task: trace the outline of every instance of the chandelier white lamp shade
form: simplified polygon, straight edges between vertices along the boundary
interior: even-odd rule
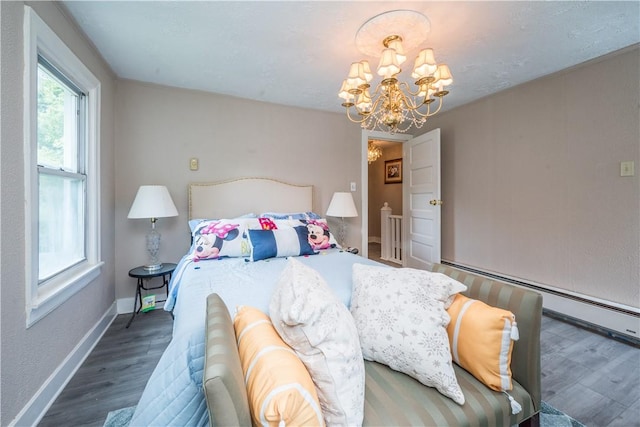
[[[370,164],[374,162],[379,158],[382,156],[382,149],[378,146],[373,143],[373,141],[369,141],[368,144],[367,157],[369,165]]]
[[[144,185],[139,187],[138,191],[128,214],[128,219],[137,219],[141,218],[150,219],[151,223],[151,229],[146,237],[146,246],[149,258],[148,263],[143,267],[148,270],[156,270],[162,268],[158,255],[160,247],[161,234],[157,232],[155,226],[158,218],[171,217],[178,216],[178,212],[166,186],[156,185]]]
[[[327,216],[336,217],[340,217],[341,219],[340,227],[338,235],[340,246],[344,247],[344,241],[346,229],[344,218],[349,217],[357,217],[358,213],[351,192],[335,192],[333,195],[326,213]]]
[[[382,79],[372,92],[370,83],[373,77],[368,60],[362,60],[351,64],[347,78],[343,81],[338,96],[342,99],[348,119],[369,130],[378,130],[391,133],[405,132],[413,126],[420,128],[428,118],[436,114],[441,110],[444,97],[450,92],[444,88],[454,83],[448,65],[436,63],[433,48],[424,48],[419,51],[415,59],[411,75],[416,87],[413,91],[409,84],[398,79],[402,65],[407,59],[405,52],[416,47],[425,40],[430,28],[430,24],[427,18],[418,12],[409,10],[395,10],[375,16],[365,23],[357,32],[356,43],[360,51],[366,55],[380,57],[376,72]]]

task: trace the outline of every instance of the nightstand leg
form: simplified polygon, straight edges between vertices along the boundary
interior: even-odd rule
[[[129,327],[137,313],[138,309],[137,310],[138,302],[139,302],[140,309],[142,307],[142,303],[141,290],[143,284],[142,280],[144,280],[142,278],[138,278],[137,282],[137,286],[136,295],[134,299],[134,306],[132,315],[128,322],[126,326],[126,328],[130,328]]]

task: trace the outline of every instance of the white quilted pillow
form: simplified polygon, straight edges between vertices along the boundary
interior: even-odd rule
[[[333,293],[318,272],[293,258],[289,258],[288,262],[280,277],[270,303],[270,316],[273,324],[283,340],[293,348],[308,370],[315,384],[326,425],[362,425],[364,412],[364,386],[365,378],[364,363],[357,331],[352,317],[348,309]]]
[[[466,286],[442,274],[407,268],[392,268],[353,264],[353,290],[351,304],[351,310],[360,338],[364,358],[384,364],[395,370],[402,372],[416,379],[425,385],[436,388],[439,392],[461,405],[466,401],[455,376],[446,328],[450,320],[444,306],[451,296],[466,290]]]

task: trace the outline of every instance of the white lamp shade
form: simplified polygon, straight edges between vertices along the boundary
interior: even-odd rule
[[[379,75],[385,78],[390,78],[397,74],[401,71],[396,52],[394,49],[388,48],[382,51],[382,54],[377,71],[378,75]]]
[[[389,41],[388,48],[393,48],[396,52],[396,57],[398,61],[399,66],[400,65],[406,61],[406,56],[403,49],[401,39],[397,39],[390,42]]]
[[[178,216],[178,212],[166,187],[158,185],[144,185],[139,187],[138,191],[135,198],[128,215],[129,219],[144,218],[157,218]]]
[[[362,64],[364,76],[367,83],[371,81],[373,77],[370,66],[368,61],[364,60],[359,62]]]
[[[358,97],[357,101],[356,106],[360,112],[365,112],[369,113],[371,111],[372,105],[372,100],[368,89],[365,89]]]
[[[413,72],[412,77],[417,79],[431,75],[435,72],[437,68],[437,64],[434,57],[434,53],[431,48],[427,48],[420,51],[416,58]]]
[[[452,84],[453,80],[449,67],[445,63],[438,66],[435,75],[433,76],[437,78],[435,83],[442,87],[443,86],[447,86]]]
[[[326,213],[327,216],[338,217],[357,217],[358,215],[353,199],[351,192],[335,192],[332,198]]]
[[[345,102],[351,102],[354,96],[353,94],[349,93],[349,90],[352,89],[349,85],[346,79],[342,81],[342,85],[340,91],[338,95],[341,98],[345,100]]]
[[[367,83],[364,67],[361,62],[355,62],[351,65],[349,74],[347,80],[348,86],[356,88],[363,84]]]

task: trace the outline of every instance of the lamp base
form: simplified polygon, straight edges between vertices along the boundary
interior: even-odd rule
[[[339,230],[338,235],[339,243],[342,249],[345,249],[345,245],[346,225],[344,219],[344,217],[341,217],[340,227]]]
[[[152,271],[162,268],[162,264],[159,259],[158,255],[160,244],[161,239],[161,235],[155,229],[155,222],[152,221],[152,228],[146,237],[146,242],[148,254],[149,255],[148,262],[144,267],[145,270]]]

